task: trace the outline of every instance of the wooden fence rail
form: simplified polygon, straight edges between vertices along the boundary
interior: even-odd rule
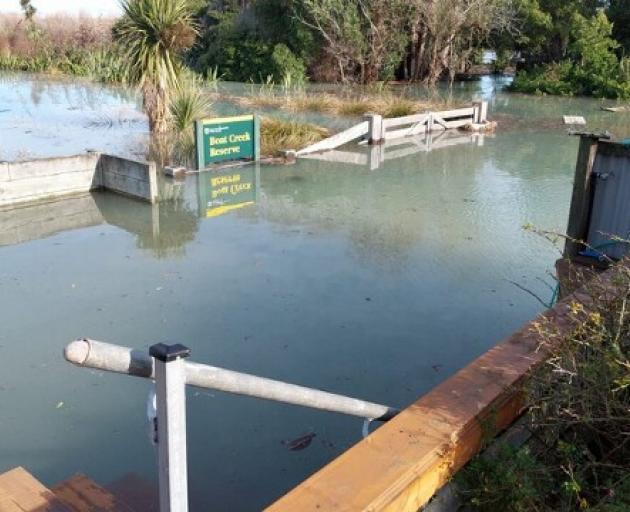
[[[377,114],[366,114],[366,120],[350,128],[314,144],[295,152],[296,157],[332,150],[355,140],[363,140],[370,144],[380,144],[384,141],[460,128],[473,124],[484,124],[487,120],[487,102],[476,102],[471,107],[439,112],[428,112],[394,118],[385,118]]]

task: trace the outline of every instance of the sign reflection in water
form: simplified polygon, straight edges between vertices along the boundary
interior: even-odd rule
[[[260,187],[260,168],[259,164],[208,172],[198,173],[199,203],[199,212],[201,217],[215,217],[236,209],[255,204],[257,200]]]

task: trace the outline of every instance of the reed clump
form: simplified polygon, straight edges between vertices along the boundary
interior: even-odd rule
[[[308,145],[313,144],[325,138],[329,135],[329,131],[325,128],[310,123],[306,123],[291,121],[275,118],[263,117],[261,121],[261,153],[265,156],[280,156],[286,150],[304,147]]]
[[[424,111],[445,108],[450,105],[449,101],[440,99],[432,100],[420,100],[403,95],[398,95],[388,92],[357,95],[348,94],[316,93],[308,93],[304,91],[285,93],[281,89],[275,90],[269,87],[262,87],[257,91],[250,91],[250,95],[245,97],[229,96],[228,99],[246,108],[276,108],[294,112],[311,112],[350,117],[360,117],[368,113],[374,113],[389,117],[399,117],[419,113]]]

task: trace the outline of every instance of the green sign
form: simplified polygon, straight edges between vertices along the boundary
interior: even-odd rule
[[[253,115],[244,115],[242,116],[200,120],[195,123],[196,137],[197,169],[202,169],[219,162],[234,160],[260,160],[260,141],[259,119]]]
[[[257,199],[257,192],[259,188],[259,166],[255,165],[216,171],[199,173],[199,200],[200,214],[205,217],[215,217],[236,209],[254,204]]]

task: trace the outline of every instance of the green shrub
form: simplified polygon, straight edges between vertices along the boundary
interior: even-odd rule
[[[560,62],[535,67],[518,73],[511,87],[515,91],[527,93],[565,95],[585,95],[599,97],[625,99],[630,98],[630,67],[626,59],[619,60],[614,51],[620,46],[612,38],[612,25],[601,11],[590,19],[575,14],[572,24],[572,39],[569,49],[569,58]]]
[[[519,450],[503,443],[494,457],[476,457],[456,478],[461,496],[476,510],[483,512],[529,512],[533,510],[540,510],[543,506],[544,493],[550,491],[552,481],[545,467],[526,448]]]
[[[477,510],[519,512],[527,510],[569,512],[577,510],[590,510],[598,512],[618,512],[630,510],[630,318],[627,310],[630,298],[630,267],[617,264],[617,275],[609,282],[596,277],[580,293],[580,302],[572,302],[566,305],[570,312],[573,331],[561,336],[553,322],[540,321],[535,328],[542,341],[541,347],[548,355],[547,363],[531,375],[526,391],[533,436],[532,449],[501,449],[497,458],[477,458],[461,472],[462,496]]]

